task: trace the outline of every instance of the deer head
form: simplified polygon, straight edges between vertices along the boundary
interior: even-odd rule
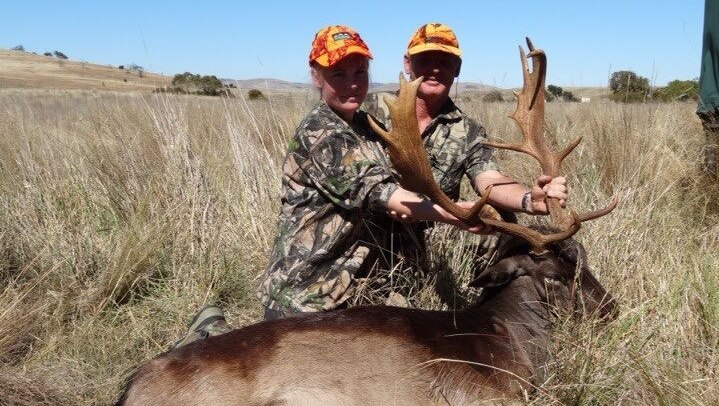
[[[548,253],[539,257],[530,255],[530,248],[526,241],[514,236],[504,236],[497,256],[502,259],[481,271],[469,285],[482,288],[488,292],[493,289],[502,290],[504,286],[522,276],[528,276],[542,301],[551,302],[557,309],[574,312],[578,315],[585,316],[595,315],[604,320],[614,319],[618,311],[618,304],[590,271],[586,251],[580,243],[571,238],[553,243]]]

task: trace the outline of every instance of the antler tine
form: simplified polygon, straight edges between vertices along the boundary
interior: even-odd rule
[[[527,55],[521,47],[519,47],[524,79],[523,88],[520,93],[515,93],[517,97],[517,108],[510,116],[517,124],[523,136],[522,142],[517,144],[509,144],[494,142],[485,142],[485,144],[496,148],[507,149],[526,153],[534,157],[540,164],[542,173],[554,177],[559,176],[559,171],[562,160],[577,146],[581,138],[576,140],[559,152],[554,152],[545,144],[543,134],[545,98],[546,55],[542,49],[535,49],[530,39],[526,38],[527,44],[530,51]],[[567,211],[563,209],[557,199],[549,198],[548,204],[552,224],[556,227],[563,229],[567,228],[573,220]],[[532,70],[528,70],[527,59],[532,59]]]
[[[530,252],[536,255],[540,255],[547,251],[546,246],[554,242],[561,241],[571,237],[580,229],[581,223],[579,216],[574,212],[570,212],[573,220],[569,227],[556,233],[546,235],[528,227],[522,226],[516,223],[508,223],[500,220],[490,219],[483,219],[484,222],[492,227],[505,233],[518,236],[522,238],[530,244],[532,248]]]
[[[486,142],[484,144],[492,147],[512,150],[529,154],[535,158],[541,165],[542,173],[554,177],[559,176],[560,164],[566,157],[581,142],[581,136],[558,152],[550,150],[544,141],[543,132],[545,97],[546,56],[543,50],[535,49],[530,39],[525,38],[530,52],[526,55],[521,45],[519,49],[523,73],[523,87],[520,93],[515,92],[517,99],[517,108],[510,116],[518,126],[523,136],[522,143],[508,143]],[[541,252],[548,243],[568,238],[579,230],[582,221],[589,220],[600,217],[608,213],[616,207],[618,199],[614,199],[612,203],[603,209],[578,215],[574,212],[569,212],[562,208],[557,198],[548,198],[547,203],[552,225],[562,231],[555,234],[543,235],[532,229],[515,224],[509,224],[491,220],[485,220],[486,223],[500,230],[522,237],[532,244],[534,252]],[[528,68],[527,59],[532,58],[532,72]]]
[[[400,86],[399,95],[395,101],[385,97],[385,102],[389,108],[392,124],[392,130],[388,132],[382,129],[370,115],[370,126],[387,144],[387,149],[393,166],[398,175],[400,185],[406,189],[425,195],[432,201],[453,215],[469,225],[477,225],[480,221],[480,212],[484,211],[486,215],[499,218],[498,214],[489,206],[484,206],[488,192],[483,193],[483,199],[477,202],[469,209],[461,208],[447,196],[435,182],[421,137],[416,115],[416,93],[423,79],[422,77],[408,83],[401,72],[399,76]]]
[[[616,207],[619,202],[619,198],[616,196],[614,196],[611,203],[605,207],[605,208],[577,215],[577,219],[582,222],[594,219],[605,215],[612,211]]]

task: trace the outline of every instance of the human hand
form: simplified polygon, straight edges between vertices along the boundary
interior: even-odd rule
[[[462,229],[469,232],[473,234],[482,235],[494,234],[494,229],[486,224],[481,222],[474,226],[469,226],[463,223]]]
[[[486,224],[481,222],[476,225],[470,226],[460,220],[456,220],[458,221],[457,227],[472,233],[482,235],[491,234],[495,231],[491,227]],[[468,201],[459,201],[455,204],[463,209],[470,209],[474,206],[476,202]]]
[[[470,226],[463,222],[459,221],[458,227],[464,230],[474,234],[480,235],[484,235],[493,234],[494,231],[492,227],[480,221],[477,225]]]
[[[531,190],[531,212],[538,214],[548,214],[548,208],[546,200],[549,197],[557,199],[561,207],[565,207],[568,196],[568,189],[566,185],[566,178],[559,176],[554,178],[547,175],[540,175]]]

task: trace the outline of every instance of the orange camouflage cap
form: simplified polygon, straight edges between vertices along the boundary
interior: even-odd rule
[[[443,51],[461,57],[458,41],[452,29],[446,25],[439,23],[430,23],[422,26],[413,34],[407,48],[407,55],[413,55],[427,51]]]
[[[361,54],[372,60],[371,52],[368,47],[357,32],[347,26],[339,25],[333,25],[324,28],[318,31],[314,38],[309,56],[309,62],[318,64],[325,67],[330,67],[345,57],[351,54]]]

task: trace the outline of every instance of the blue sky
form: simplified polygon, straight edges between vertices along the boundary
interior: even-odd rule
[[[23,45],[28,51],[41,52],[59,50],[74,60],[116,65],[135,63],[155,72],[171,75],[186,71],[232,79],[273,78],[298,82],[309,82],[307,56],[314,33],[327,24],[346,24],[358,30],[375,55],[370,69],[374,82],[394,82],[401,68],[401,59],[411,33],[423,23],[444,22],[455,30],[464,53],[461,81],[475,82],[507,88],[521,86],[521,72],[517,48],[527,35],[548,54],[547,83],[562,86],[605,86],[612,71],[632,70],[658,86],[675,79],[691,79],[699,77],[704,0],[604,1],[579,0],[427,1],[234,1],[68,1],[0,0],[0,49]]]

